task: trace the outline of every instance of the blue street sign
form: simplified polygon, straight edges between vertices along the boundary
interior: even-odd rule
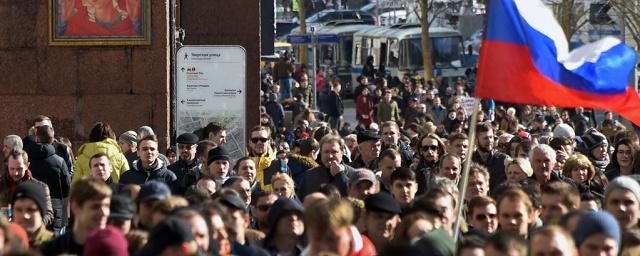
[[[310,44],[311,42],[311,35],[307,34],[303,35],[288,35],[287,38],[287,42],[293,44]]]
[[[317,43],[323,44],[324,43],[339,43],[339,39],[338,35],[334,34],[319,34],[315,37],[317,38]]]

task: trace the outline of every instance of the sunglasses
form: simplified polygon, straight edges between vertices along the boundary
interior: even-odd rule
[[[258,205],[255,207],[259,210],[265,212],[263,211],[268,211],[272,205],[268,204],[270,205]]]
[[[438,146],[436,145],[425,145],[420,148],[424,151],[433,150],[435,150],[433,151],[438,150]]]
[[[479,214],[475,216],[475,218],[477,221],[481,221],[487,219],[492,219],[497,218],[497,214]]]
[[[263,142],[261,143],[266,143],[269,139],[270,138],[255,137],[257,138],[251,138],[251,142],[254,143]]]

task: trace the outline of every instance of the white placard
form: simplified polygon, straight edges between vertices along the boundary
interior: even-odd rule
[[[467,117],[469,117],[473,114],[474,108],[475,98],[473,97],[460,97],[462,98],[462,102],[461,105]]]
[[[205,126],[212,121],[225,126],[227,134],[225,148],[230,153],[232,160],[237,160],[245,155],[246,142],[245,137],[246,124],[245,120],[246,112],[246,50],[240,46],[184,46],[178,50],[176,59],[176,91],[177,109],[176,113],[178,135],[187,132],[192,132]]]

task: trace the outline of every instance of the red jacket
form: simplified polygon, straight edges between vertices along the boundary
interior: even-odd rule
[[[371,124],[374,120],[374,116],[375,104],[372,98],[368,96],[361,95],[356,98],[356,116],[358,121],[362,124],[367,126]]]

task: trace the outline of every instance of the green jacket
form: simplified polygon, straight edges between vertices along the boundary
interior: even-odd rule
[[[309,108],[311,108],[313,105],[313,94],[311,88],[308,87],[304,88],[300,86],[293,89],[293,96],[295,96],[298,94],[302,94],[303,96],[302,100],[306,103]]]
[[[118,182],[122,173],[130,169],[126,158],[121,151],[120,147],[115,140],[108,138],[102,141],[86,143],[79,148],[76,161],[74,167],[73,181],[76,181],[83,177],[90,176],[90,163],[89,161],[92,156],[98,153],[103,153],[107,155],[110,161],[112,168],[111,176],[115,182]]]
[[[382,123],[388,121],[396,121],[400,120],[400,116],[399,112],[400,112],[397,102],[393,101],[389,102],[382,100],[378,103],[377,107],[376,122],[381,124]]]

